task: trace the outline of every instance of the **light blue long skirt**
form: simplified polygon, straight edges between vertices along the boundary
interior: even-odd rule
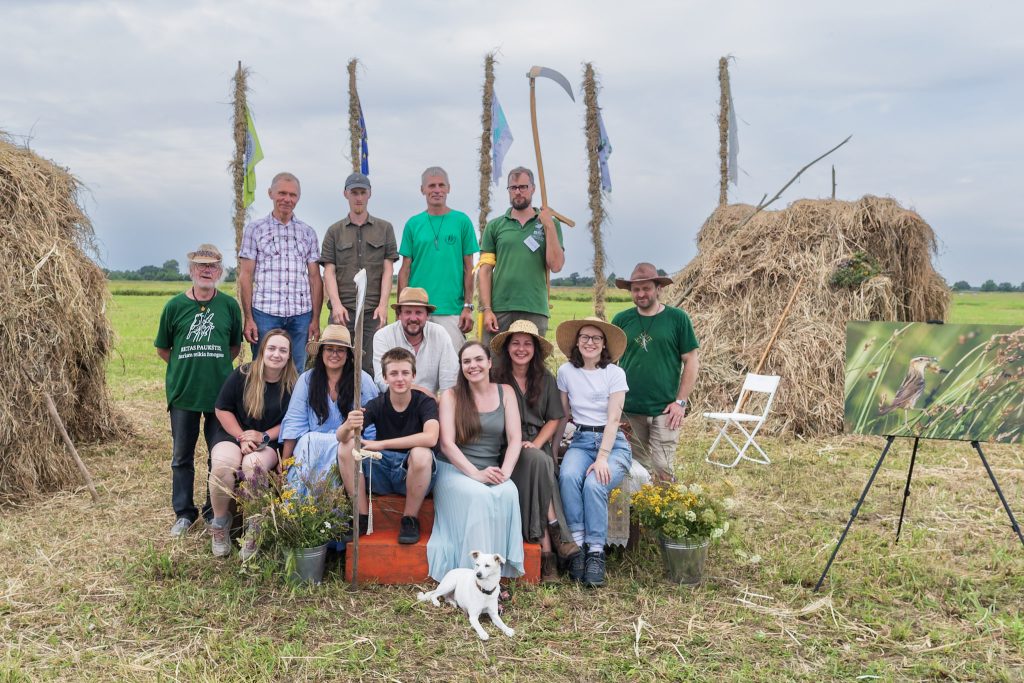
[[[501,554],[506,560],[502,573],[505,577],[515,578],[524,574],[524,556],[518,492],[513,482],[509,480],[497,486],[489,486],[469,478],[451,464],[437,460],[437,480],[433,490],[435,513],[434,527],[427,545],[429,575],[439,582],[449,570],[459,567],[473,568],[473,562],[470,553],[474,550]]]

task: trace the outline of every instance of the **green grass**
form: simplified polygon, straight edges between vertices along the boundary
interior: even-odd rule
[[[1024,324],[1024,293],[1012,293],[1006,292],[994,293],[969,292],[965,293],[953,293],[953,305],[947,322],[957,323],[1020,324]]]

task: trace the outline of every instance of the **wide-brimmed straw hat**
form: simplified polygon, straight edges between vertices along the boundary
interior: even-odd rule
[[[530,335],[534,338],[535,344],[540,346],[542,357],[547,357],[553,351],[553,347],[552,343],[539,334],[539,330],[533,322],[526,320],[516,320],[510,325],[509,329],[494,336],[490,343],[492,353],[496,355],[501,355],[503,351],[503,347],[507,339],[512,335],[518,333],[522,333]]]
[[[200,264],[210,264],[219,263],[223,260],[222,255],[218,248],[214,244],[205,243],[200,245],[195,251],[188,252],[187,257],[189,262]]]
[[[576,340],[580,329],[585,326],[591,326],[599,328],[605,337],[605,343],[613,362],[618,360],[624,352],[626,347],[626,336],[622,329],[597,317],[590,316],[582,319],[565,321],[559,325],[556,331],[556,338],[559,349],[568,357],[571,355],[572,349],[576,347]]]
[[[617,278],[615,282],[617,288],[629,290],[633,282],[648,281],[653,281],[656,285],[665,286],[672,284],[673,280],[669,277],[660,275],[653,264],[645,262],[641,262],[636,265],[629,279]]]
[[[319,339],[319,340],[309,342],[306,348],[307,356],[314,356],[321,346],[328,345],[345,347],[351,349],[353,348],[349,331],[344,325],[336,324],[330,324],[325,327]]]
[[[436,310],[436,306],[430,304],[428,294],[425,289],[414,287],[406,287],[401,292],[398,297],[397,303],[390,305],[394,311],[400,312],[401,306],[420,306],[424,307],[431,313]]]

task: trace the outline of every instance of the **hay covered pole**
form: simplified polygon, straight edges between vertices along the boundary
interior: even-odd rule
[[[105,313],[110,299],[105,274],[89,256],[95,253],[93,230],[78,201],[80,183],[64,169],[0,135],[0,258],[4,264],[0,284],[0,307],[7,321],[0,329],[0,356],[8,360],[0,374],[0,503],[78,485],[79,473],[48,411],[47,395],[51,396],[71,439],[80,444],[96,443],[127,435],[127,422],[111,401],[106,382],[106,365],[113,346],[113,331]]]
[[[727,204],[727,187],[729,180],[728,151],[730,87],[727,57],[720,57],[718,67],[718,76],[720,87],[720,108],[718,120],[719,134],[720,187],[719,206]]]
[[[591,216],[589,224],[594,252],[593,259],[594,287],[594,315],[603,320],[606,319],[605,302],[606,280],[604,271],[605,257],[602,230],[606,215],[603,204],[603,193],[601,185],[601,172],[599,154],[601,139],[599,122],[598,87],[593,65],[589,62],[584,65],[584,75],[582,87],[584,92],[586,148],[588,160],[588,189],[589,205]]]
[[[494,76],[495,52],[490,52],[484,58],[484,82],[483,86],[481,122],[482,127],[479,164],[479,208],[478,229],[481,236],[485,227],[490,210],[491,191],[490,187],[493,170],[492,159]]]
[[[360,157],[362,130],[360,124],[360,104],[357,89],[357,82],[356,71],[359,59],[353,58],[348,63],[347,67],[349,79],[348,83],[349,105],[348,109],[349,117],[350,149],[350,155],[353,173],[360,171]]]
[[[232,93],[233,108],[232,129],[235,148],[230,167],[232,179],[234,200],[233,223],[235,234],[236,255],[240,249],[245,222],[246,210],[243,191],[245,171],[245,155],[247,131],[247,104],[246,100],[248,91],[247,80],[250,70],[242,67],[240,60],[232,80],[233,84]]]

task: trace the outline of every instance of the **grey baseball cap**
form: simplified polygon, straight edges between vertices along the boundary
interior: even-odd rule
[[[369,178],[365,175],[359,172],[355,172],[348,176],[345,182],[344,188],[346,191],[351,189],[358,188],[369,190],[371,189]]]

